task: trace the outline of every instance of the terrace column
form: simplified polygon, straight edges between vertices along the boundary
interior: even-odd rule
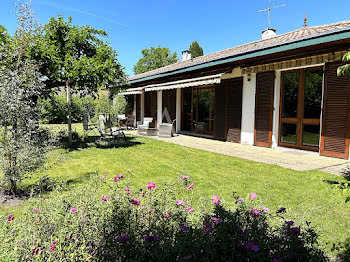
[[[137,123],[136,114],[137,116],[137,100],[136,102],[137,98],[137,95],[133,95],[134,99],[134,102],[132,114],[134,117],[134,127],[136,127]]]
[[[141,110],[140,115],[141,113],[141,120],[143,124],[144,119],[144,115],[145,109],[144,111],[145,103],[145,92],[146,91],[142,90],[141,99],[140,98],[141,102],[140,100],[141,105],[140,112]]]
[[[159,130],[159,127],[162,122],[162,106],[163,108],[162,103],[162,90],[158,90],[160,91],[157,91],[157,127]]]
[[[179,132],[181,129],[181,88],[177,88],[176,91],[176,132]]]

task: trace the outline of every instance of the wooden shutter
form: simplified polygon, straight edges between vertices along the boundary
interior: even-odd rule
[[[226,141],[240,143],[241,133],[242,108],[242,97],[243,77],[238,78],[230,79],[230,83],[228,87],[227,96],[228,101],[227,104],[227,130],[228,128],[226,139]]]
[[[137,121],[141,121],[141,95],[137,94],[139,95],[136,95],[136,119]]]
[[[349,157],[349,112],[350,76],[337,76],[337,69],[342,63],[326,63],[325,72],[324,76],[325,80],[324,89],[324,95],[322,115],[322,127],[321,142],[320,155],[348,159]]]
[[[166,107],[172,120],[173,121],[176,117],[176,89],[172,89],[170,90],[166,90],[162,91],[162,103],[163,111],[165,107]]]
[[[226,138],[227,127],[226,126],[226,97],[227,89],[229,82],[227,81],[222,81],[221,85],[216,85],[215,90],[215,118],[214,133],[214,137],[217,139],[225,140]]]
[[[255,131],[254,129],[255,137],[254,144],[258,146],[271,147],[272,143],[272,128],[273,112],[274,90],[274,85],[275,75],[274,71],[270,72],[266,72],[257,74],[256,83],[255,111]]]

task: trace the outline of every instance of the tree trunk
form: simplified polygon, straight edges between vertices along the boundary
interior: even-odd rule
[[[68,81],[66,81],[67,100],[68,118],[68,143],[70,147],[72,143],[72,125],[71,108],[71,91],[70,86]]]

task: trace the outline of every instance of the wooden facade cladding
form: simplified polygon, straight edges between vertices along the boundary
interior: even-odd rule
[[[165,107],[166,107],[169,113],[170,117],[172,121],[175,119],[176,119],[176,89],[171,89],[169,90],[163,90],[162,93],[162,112],[163,112]],[[164,119],[161,121],[165,121],[165,119]]]
[[[322,122],[321,144],[320,155],[348,159],[349,157],[349,137],[350,127],[349,123],[350,107],[350,76],[345,76],[337,77],[337,69],[342,63],[327,63],[325,67],[325,77]]]
[[[137,121],[141,121],[141,96],[142,95],[138,94],[136,96],[136,119]]]
[[[271,147],[272,143],[272,131],[273,113],[274,91],[274,87],[275,75],[274,71],[270,72],[258,73],[256,77],[256,96],[255,103],[256,101],[255,110],[255,117],[254,140],[254,144],[258,146]]]
[[[145,92],[145,112],[144,116],[147,117],[152,117],[154,122],[158,121],[157,120],[157,92],[155,91],[151,91],[153,92]]]
[[[226,80],[222,80],[221,84],[216,86],[215,91],[215,128],[214,137],[218,139],[239,143],[241,134],[242,107],[242,99],[243,77],[238,77],[240,78],[235,78]]]

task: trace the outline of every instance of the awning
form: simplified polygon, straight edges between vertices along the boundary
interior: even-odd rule
[[[153,85],[149,85],[144,87],[146,92],[164,90],[183,88],[197,86],[201,86],[206,85],[217,84],[221,83],[221,77],[223,73],[219,74],[207,76],[183,80],[180,80],[166,83]]]
[[[127,89],[123,92],[118,93],[121,95],[133,95],[142,94],[142,89],[143,91],[144,87],[141,87],[137,88],[131,88]]]

